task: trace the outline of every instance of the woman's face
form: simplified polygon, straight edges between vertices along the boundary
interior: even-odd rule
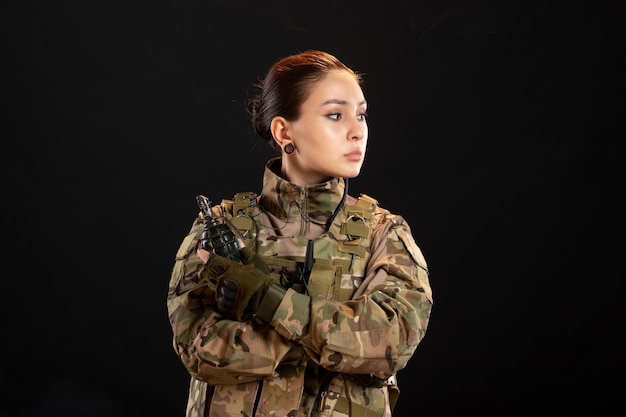
[[[352,178],[358,175],[364,161],[368,136],[368,128],[366,118],[367,105],[363,92],[354,76],[345,70],[333,70],[324,78],[313,85],[309,96],[300,108],[300,116],[297,120],[288,122],[286,132],[297,150],[291,155],[283,155],[283,170],[289,181],[299,185],[310,185],[319,183],[333,177],[343,177]]]

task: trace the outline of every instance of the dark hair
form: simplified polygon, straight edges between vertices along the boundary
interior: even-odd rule
[[[345,70],[353,75],[360,85],[362,81],[361,74],[357,73],[345,65],[336,57],[326,52],[314,50],[309,50],[280,59],[271,66],[266,76],[256,87],[260,90],[259,94],[249,99],[246,104],[246,109],[249,115],[254,130],[257,136],[274,148],[276,147],[270,128],[273,117],[281,116],[290,121],[298,119],[302,103],[308,98],[313,84],[320,82],[331,70]]]

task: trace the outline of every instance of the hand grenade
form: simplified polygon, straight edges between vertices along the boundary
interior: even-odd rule
[[[201,247],[208,251],[235,261],[239,261],[240,254],[235,235],[229,228],[218,219],[214,217],[211,208],[211,201],[206,197],[202,195],[197,195],[196,199],[203,215],[204,229],[201,238]]]

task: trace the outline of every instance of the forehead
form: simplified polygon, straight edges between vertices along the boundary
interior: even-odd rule
[[[340,100],[358,103],[364,101],[364,94],[355,76],[349,72],[344,70],[332,70],[322,79],[312,84],[307,101],[323,103],[328,100]]]

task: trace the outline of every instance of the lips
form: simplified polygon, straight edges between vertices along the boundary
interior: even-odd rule
[[[348,159],[353,160],[360,160],[362,157],[362,152],[359,150],[355,150],[345,155]]]

